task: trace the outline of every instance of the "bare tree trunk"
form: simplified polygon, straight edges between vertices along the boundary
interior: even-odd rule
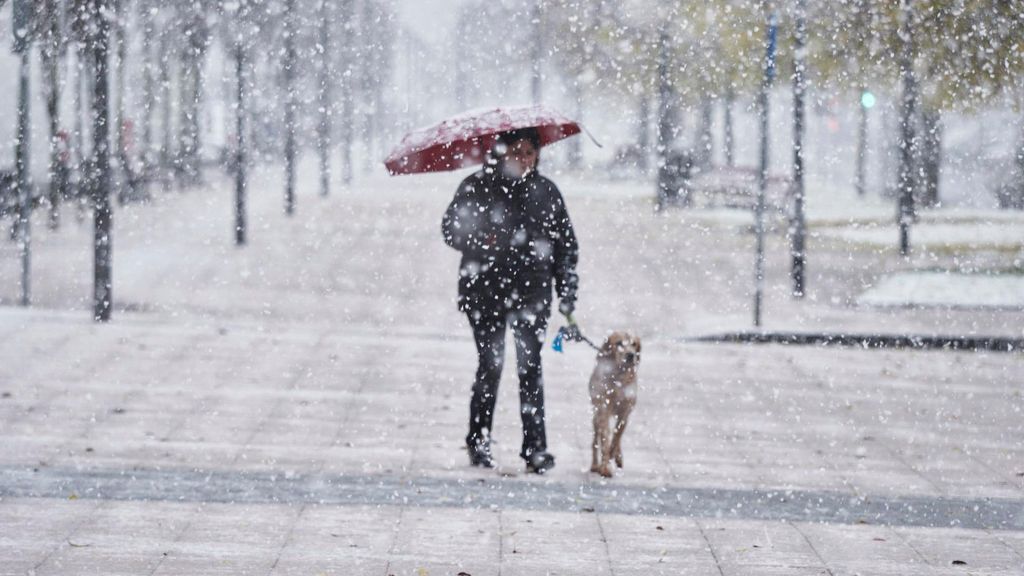
[[[858,104],[858,131],[856,155],[855,182],[855,189],[858,196],[861,197],[865,196],[866,190],[866,178],[865,169],[867,149],[868,125],[868,108],[862,102]],[[858,94],[862,96],[866,92],[863,87]]]
[[[713,144],[714,146],[712,131],[714,103],[710,96],[706,95],[702,97],[700,105],[700,121],[697,150],[695,152],[695,165],[703,167],[709,165],[713,157]]]
[[[16,166],[16,180],[18,195],[17,228],[17,237],[22,266],[20,305],[29,306],[31,302],[31,216],[33,201],[30,154],[31,150],[30,97],[30,76],[31,48],[26,45],[21,50],[19,56],[19,65],[16,148],[15,152]]]
[[[805,81],[806,11],[806,0],[797,0],[795,44],[795,55],[793,85],[794,102],[793,107],[793,212],[789,232],[790,239],[791,273],[793,283],[792,296],[800,300],[805,295],[806,243],[806,224],[804,211],[805,195],[804,137],[805,133],[805,97],[806,85]]]
[[[240,246],[247,242],[247,216],[246,212],[247,190],[247,162],[245,130],[246,101],[245,84],[245,49],[240,41],[235,47],[237,88],[236,117],[236,132],[237,136],[235,166],[236,171],[235,194],[235,230],[236,244]]]
[[[85,133],[86,129],[85,118],[87,114],[87,108],[91,110],[91,104],[87,105],[85,101],[85,93],[91,93],[89,79],[90,75],[85,73],[86,68],[91,68],[88,48],[77,41],[71,44],[75,52],[74,80],[71,84],[74,88],[74,125],[72,143],[76,184],[74,192],[77,206],[76,219],[80,224],[84,221],[91,197],[90,186],[91,176],[87,175],[89,162],[87,158],[91,157],[91,151],[87,155]]]
[[[344,36],[341,43],[340,53],[342,57],[344,71],[341,75],[342,135],[341,160],[342,180],[345,186],[351,185],[353,174],[352,149],[354,141],[354,100],[353,95],[354,65],[353,35],[355,31],[353,24],[355,12],[354,0],[341,0],[341,12],[345,23],[343,29]]]
[[[202,98],[203,68],[208,39],[208,32],[201,4],[194,4],[185,17],[185,35],[188,40],[182,52],[182,73],[180,81],[182,101],[178,161],[186,185],[195,185],[200,179],[200,122]]]
[[[60,204],[66,193],[67,177],[67,167],[62,156],[67,152],[63,148],[67,143],[63,141],[60,126],[60,67],[62,52],[62,27],[63,17],[60,4],[55,0],[47,0],[46,10],[47,18],[47,28],[41,52],[44,71],[44,86],[49,132],[49,151],[50,155],[48,192],[50,213],[49,218],[49,228],[55,230],[59,228],[60,220]]]
[[[915,111],[917,100],[917,87],[913,68],[915,48],[914,44],[911,0],[901,0],[901,13],[900,36],[901,42],[899,63],[902,80],[902,102],[900,118],[901,130],[898,205],[899,249],[902,256],[910,255],[909,230],[915,215],[914,199],[915,181],[914,171],[915,121]]]
[[[572,81],[570,86],[575,110],[575,119],[578,123],[583,121],[583,91],[580,78],[577,75]],[[581,168],[583,159],[581,137],[570,139],[568,150],[569,154],[569,167],[573,170],[578,170]]]
[[[735,100],[735,93],[731,85],[726,92],[724,107],[724,148],[726,164],[729,168],[735,166],[735,151],[733,111]]]
[[[321,0],[321,8],[319,31],[320,52],[319,59],[319,88],[318,97],[319,119],[317,134],[317,142],[320,166],[320,196],[325,197],[329,196],[331,175],[330,166],[331,134],[333,110],[333,101],[331,95],[331,86],[334,77],[333,70],[333,59],[330,29],[333,25],[333,14],[330,8],[334,3],[330,0]]]
[[[173,41],[168,30],[164,29],[160,35],[161,55],[160,61],[161,107],[161,117],[162,139],[160,150],[160,160],[164,192],[168,191],[173,178],[175,165],[173,143],[174,128],[172,124],[172,102],[174,94],[171,65],[174,60],[170,52]]]
[[[936,207],[939,203],[939,191],[941,174],[943,125],[940,111],[930,106],[924,106],[921,112],[922,127],[921,168],[921,175],[924,179],[921,183],[920,204],[925,207]]]
[[[148,190],[149,182],[153,175],[154,125],[154,113],[157,107],[156,80],[154,62],[154,46],[153,37],[155,33],[155,25],[152,13],[144,3],[139,3],[143,25],[142,36],[143,107],[140,121],[142,130],[141,161],[143,175],[142,182],[143,190],[139,191],[148,196]]]
[[[93,134],[93,160],[92,164],[94,221],[94,287],[93,314],[96,321],[105,322],[110,320],[112,309],[112,212],[109,199],[111,179],[110,169],[109,130],[110,122],[108,72],[109,41],[107,19],[96,16],[107,10],[107,0],[90,0],[94,17],[97,23],[89,43],[93,54],[94,76],[94,91],[92,100]]]
[[[1010,207],[1020,210],[1024,210],[1024,115],[1019,119],[1020,125],[1020,131],[1015,158],[1016,178],[1016,182],[1011,185],[1015,188],[1015,200]]]
[[[366,105],[362,119],[363,161],[363,174],[369,174],[372,168],[371,160],[376,128],[375,121],[381,111],[377,107],[381,104],[375,99],[374,74],[378,63],[377,58],[376,43],[368,40],[373,39],[373,2],[369,0],[362,0],[362,14],[360,20],[359,48],[364,49],[367,53],[362,62],[361,85],[361,98]]]
[[[461,111],[466,109],[468,98],[468,86],[469,82],[465,59],[464,50],[466,50],[467,44],[466,38],[470,25],[468,19],[470,16],[470,12],[464,8],[460,8],[457,23],[457,33],[455,41],[454,68],[454,89],[457,108]]]
[[[531,55],[530,56],[532,68],[531,79],[531,96],[533,104],[540,104],[542,99],[542,65],[544,45],[543,29],[542,0],[533,0],[531,19],[532,27]]]
[[[117,85],[116,92],[116,120],[114,124],[115,130],[117,177],[117,196],[119,205],[124,205],[132,195],[128,143],[128,134],[130,123],[126,116],[126,82],[127,28],[125,7],[127,0],[115,0],[118,4],[119,17],[115,28],[116,32],[114,39],[116,46],[115,72]]]
[[[639,163],[638,167],[642,174],[649,174],[650,142],[650,95],[646,88],[640,91],[638,100],[637,145],[639,149]]]
[[[297,56],[295,42],[296,27],[295,22],[295,8],[296,0],[286,0],[284,20],[284,53],[283,72],[285,95],[284,120],[285,140],[284,148],[285,160],[285,213],[290,216],[294,214],[295,204],[296,146],[296,107],[295,86],[295,70],[297,66]]]
[[[659,99],[657,141],[659,173],[657,187],[658,191],[657,204],[657,209],[662,209],[668,204],[675,203],[678,197],[678,191],[671,187],[669,173],[671,169],[668,165],[678,128],[676,109],[675,94],[670,79],[669,68],[670,64],[669,45],[670,38],[664,24],[659,34],[658,55],[658,91]]]

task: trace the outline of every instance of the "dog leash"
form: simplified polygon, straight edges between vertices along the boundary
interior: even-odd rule
[[[563,353],[563,343],[566,339],[571,342],[583,342],[587,344],[596,351],[600,351],[600,348],[589,339],[583,335],[576,324],[571,324],[559,328],[558,332],[552,342],[552,349],[559,353]]]

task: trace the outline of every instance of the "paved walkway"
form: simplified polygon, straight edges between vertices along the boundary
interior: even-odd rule
[[[664,485],[655,488],[608,482],[565,483],[557,481],[528,483],[501,477],[495,478],[453,479],[372,474],[317,474],[244,471],[135,468],[131,470],[10,467],[0,470],[0,495],[15,498],[85,498],[103,500],[258,504],[400,506],[440,508],[474,508],[560,512],[593,512],[636,515],[865,524],[911,527],[954,527],[987,530],[1024,530],[1024,506],[1019,499],[901,496],[852,496],[843,492],[815,492],[793,489],[758,490],[692,488]]]
[[[705,327],[746,327],[746,237],[732,228],[690,222],[684,213],[657,220],[636,197],[566,191],[584,246],[584,327],[632,327],[645,337],[639,406],[625,440],[626,469],[609,481],[589,475],[589,420],[586,387],[593,354],[579,345],[545,357],[550,440],[559,465],[545,478],[523,476],[518,457],[518,405],[511,369],[505,372],[496,415],[498,471],[471,469],[461,448],[473,351],[463,320],[453,308],[455,256],[440,245],[436,223],[449,193],[427,178],[423,189],[365,190],[329,199],[300,198],[299,215],[290,221],[279,215],[275,188],[254,189],[253,243],[241,251],[230,245],[229,196],[218,188],[189,192],[118,212],[114,292],[121,306],[111,326],[93,326],[85,309],[88,229],[37,235],[37,308],[0,310],[0,574],[696,574],[1024,574],[1024,358],[1019,354],[694,344],[677,339]],[[770,260],[769,328],[882,325],[897,331],[948,329],[1013,335],[1024,313],[853,309],[844,303],[850,284],[893,267],[886,255],[852,255],[858,267],[840,272],[843,248],[818,246],[825,276],[802,305],[785,298],[781,258]],[[16,262],[7,245],[0,247],[0,291],[15,292]]]

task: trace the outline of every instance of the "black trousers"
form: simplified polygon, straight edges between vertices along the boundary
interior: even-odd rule
[[[478,358],[478,367],[471,398],[469,430],[466,440],[468,445],[486,441],[490,438],[499,382],[504,363],[506,326],[511,326],[515,342],[520,392],[520,401],[523,441],[520,456],[527,460],[532,453],[547,451],[546,437],[541,352],[549,314],[547,309],[537,312],[522,310],[507,310],[503,305],[492,309],[468,309],[467,314],[474,336]]]

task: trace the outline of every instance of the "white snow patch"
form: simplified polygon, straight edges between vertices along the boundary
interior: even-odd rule
[[[929,272],[903,272],[887,277],[877,285],[864,292],[858,299],[858,304],[880,306],[932,306],[1024,308],[1024,275],[997,275],[963,274],[933,271]]]
[[[948,223],[922,224],[911,226],[910,239],[912,246],[922,246],[932,249],[979,249],[1002,250],[1024,250],[1024,226],[1011,222],[963,222],[952,224]],[[880,246],[898,246],[899,234],[897,226],[894,224],[886,226],[849,227],[820,230],[820,234],[837,238],[852,243]]]

